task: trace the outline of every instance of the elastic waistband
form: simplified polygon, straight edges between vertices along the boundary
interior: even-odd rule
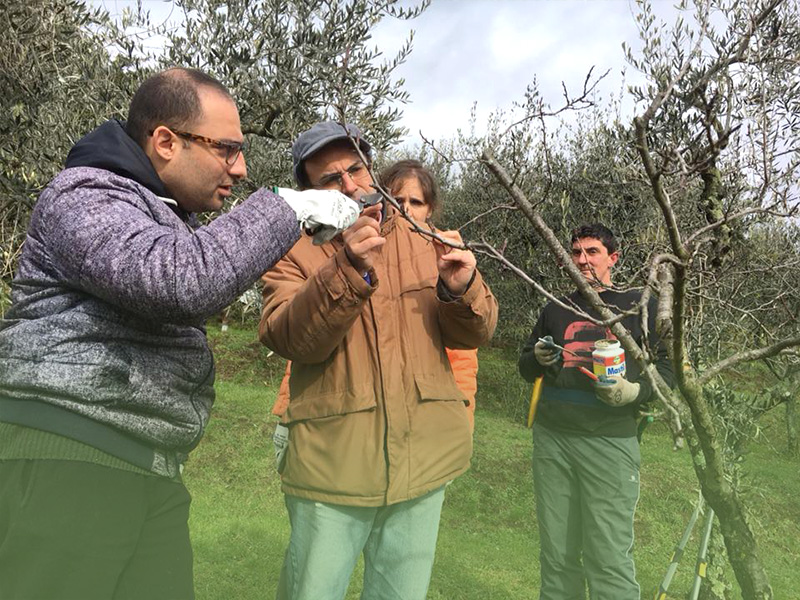
[[[176,452],[154,448],[110,426],[47,403],[33,400],[11,400],[0,397],[0,421],[46,431],[70,438],[91,446],[158,475],[174,478],[180,474],[182,465],[181,456]]]

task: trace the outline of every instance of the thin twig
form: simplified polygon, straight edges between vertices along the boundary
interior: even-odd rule
[[[465,223],[459,226],[458,231],[465,228],[472,223],[479,220],[484,217],[498,210],[506,210],[515,211],[519,210],[518,207],[511,205],[499,205],[493,207],[486,211],[477,215]]]

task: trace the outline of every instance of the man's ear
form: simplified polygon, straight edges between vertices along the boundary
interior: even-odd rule
[[[620,255],[618,251],[612,252],[609,256],[610,265],[613,266],[617,263],[618,260]]]
[[[150,139],[150,145],[153,153],[163,160],[168,161],[174,157],[178,146],[181,142],[170,129],[163,125],[155,128]]]

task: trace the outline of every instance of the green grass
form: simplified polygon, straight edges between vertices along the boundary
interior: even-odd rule
[[[218,362],[217,403],[205,437],[188,462],[184,477],[194,499],[190,524],[195,552],[195,579],[198,600],[273,598],[289,533],[288,522],[272,455],[271,436],[275,423],[269,412],[283,371],[283,359],[268,356],[251,331],[230,330],[224,334],[214,327],[209,332]],[[529,387],[516,376],[515,349],[482,349],[473,466],[447,489],[429,598],[434,600],[521,599],[536,598],[538,589],[538,543],[530,466],[530,431],[523,426]],[[800,487],[796,460],[785,455],[785,438],[781,438],[782,407],[769,416],[764,441],[754,445],[744,464],[749,490],[747,497],[754,510],[753,524],[777,599],[799,598],[800,576],[796,571],[800,560]],[[667,428],[656,423],[647,430],[642,448],[641,498],[637,509],[635,559],[643,598],[651,598],[665,571],[697,498],[697,485],[687,451],[673,452]],[[691,587],[700,523],[670,589],[672,598],[683,598]],[[359,564],[346,598],[359,598],[361,568]]]

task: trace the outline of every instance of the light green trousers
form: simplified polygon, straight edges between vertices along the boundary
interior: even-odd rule
[[[276,600],[341,600],[345,596],[351,576],[359,556],[363,551],[365,564],[362,600],[425,600],[433,564],[444,491],[443,487],[418,498],[385,507],[356,507],[322,503],[287,495],[285,499],[291,523],[291,535],[282,570]]]
[[[556,432],[539,425],[533,425],[533,475],[540,540],[541,586],[539,600],[585,600],[587,582],[591,600],[637,600],[641,597],[632,555],[634,514],[639,495],[640,452],[636,438],[587,437]]]

